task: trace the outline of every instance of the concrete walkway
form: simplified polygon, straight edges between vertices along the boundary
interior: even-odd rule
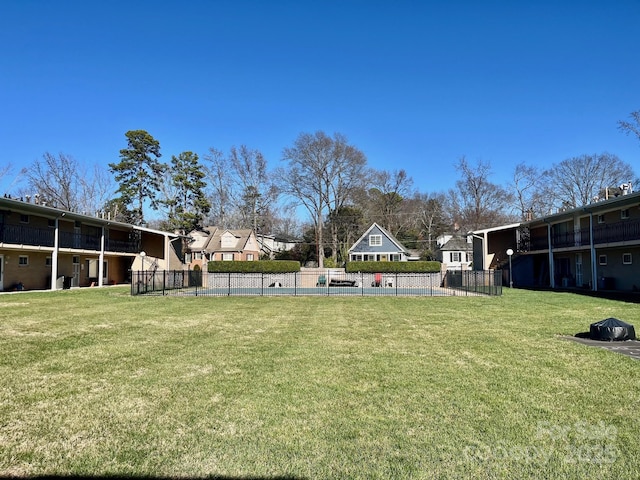
[[[628,356],[637,360],[640,360],[640,341],[636,340],[618,341],[605,341],[593,340],[587,337],[577,336],[563,336],[562,338],[580,343],[589,346],[601,348],[619,353]]]

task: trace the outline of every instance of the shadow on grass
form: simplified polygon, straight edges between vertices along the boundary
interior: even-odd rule
[[[18,479],[39,480],[305,480],[305,477],[287,476],[234,476],[218,475],[191,477],[178,475],[174,477],[168,476],[134,475],[107,475],[37,475],[31,476],[27,475],[7,476],[0,476],[0,480],[14,480]]]

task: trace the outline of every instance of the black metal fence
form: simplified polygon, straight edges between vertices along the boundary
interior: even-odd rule
[[[472,295],[502,295],[502,274],[501,270],[481,271],[449,271],[445,273],[396,273],[388,274],[356,273],[333,273],[303,272],[280,274],[252,273],[212,273],[186,270],[164,271],[133,271],[131,277],[131,295],[209,296],[449,296]]]

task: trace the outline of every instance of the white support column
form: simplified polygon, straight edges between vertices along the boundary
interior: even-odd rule
[[[170,246],[169,237],[168,235],[164,235],[164,255],[165,265],[164,270],[167,271],[170,269],[169,266],[169,258]]]
[[[105,228],[103,225],[101,229],[100,250],[99,258],[98,273],[98,287],[103,287],[104,267],[104,260],[105,238]]]
[[[57,218],[55,219],[54,238],[54,248],[52,253],[51,262],[51,283],[50,285],[52,291],[57,289],[58,266],[59,244],[59,219]]]
[[[592,287],[593,291],[597,291],[598,289],[597,269],[596,260],[597,256],[596,255],[596,251],[594,242],[593,221],[593,213],[590,213],[590,245],[591,263],[591,267]]]
[[[552,225],[548,223],[548,236],[549,262],[550,284],[550,288],[555,288],[555,278],[554,263],[552,243]]]

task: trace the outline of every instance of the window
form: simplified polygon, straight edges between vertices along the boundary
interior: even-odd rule
[[[247,254],[246,256],[246,260],[249,261],[253,261],[254,259],[254,255],[252,254]]]
[[[607,265],[607,255],[599,255],[599,265]]]
[[[628,219],[630,215],[630,213],[629,209],[624,209],[622,210],[621,211],[621,219]]]
[[[632,254],[630,253],[623,253],[623,264],[629,265],[632,264]]]
[[[399,254],[391,254],[390,259],[392,261],[396,262],[401,261],[401,255]]]
[[[29,257],[24,255],[20,255],[19,258],[19,266],[28,266],[29,264]]]
[[[451,252],[450,256],[451,262],[461,262],[461,252]]]
[[[222,260],[225,261],[233,261],[233,253],[222,253]]]
[[[605,216],[602,214],[601,214],[597,216],[597,223],[601,224],[605,223]]]
[[[29,223],[29,215],[23,214],[21,214],[20,217],[20,222],[23,223]]]
[[[369,246],[382,246],[382,235],[370,235],[369,238]]]

